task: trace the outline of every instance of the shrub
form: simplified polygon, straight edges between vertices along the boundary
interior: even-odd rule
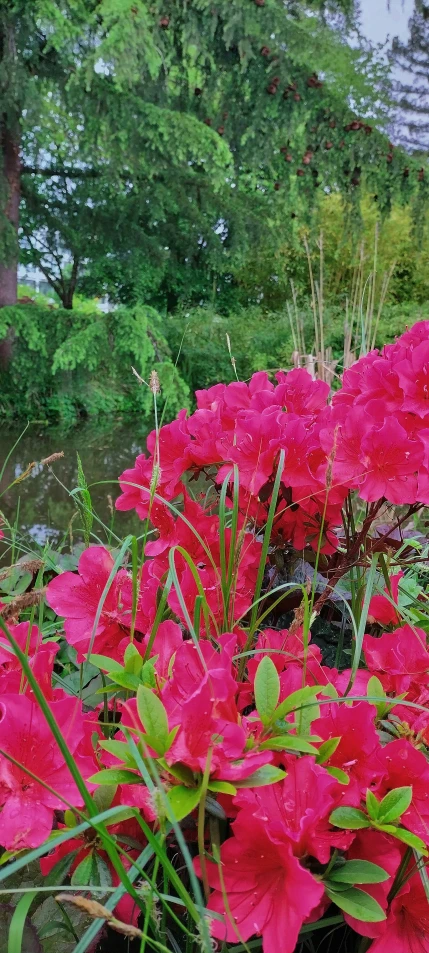
[[[82,416],[95,416],[100,414],[137,413],[149,417],[153,408],[153,399],[148,387],[139,384],[132,372],[133,366],[142,379],[147,380],[152,369],[158,371],[168,415],[173,416],[188,399],[188,388],[173,365],[170,349],[162,333],[161,319],[155,310],[141,306],[130,308],[122,307],[106,314],[94,309],[70,311],[35,303],[2,308],[0,312],[0,340],[13,334],[12,359],[2,374],[2,386],[0,398],[0,412],[3,417],[58,418],[71,422]]]

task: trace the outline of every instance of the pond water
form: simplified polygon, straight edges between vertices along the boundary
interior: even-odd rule
[[[48,538],[61,540],[77,510],[69,492],[77,486],[77,452],[79,453],[87,482],[90,488],[94,511],[105,524],[112,526],[111,502],[118,496],[119,489],[117,479],[124,469],[132,466],[136,455],[145,449],[147,434],[152,427],[138,418],[126,421],[105,419],[95,424],[86,424],[66,432],[31,422],[23,435],[23,427],[7,427],[3,425],[0,429],[0,471],[10,451],[12,451],[0,483],[0,509],[11,523],[16,520],[21,532],[30,534],[37,543],[43,544]],[[122,513],[113,510],[113,530],[121,538],[130,532],[139,532],[141,525],[134,512]],[[64,451],[64,458],[55,461],[51,467],[42,466],[39,461],[58,451]],[[29,463],[38,462],[27,478],[9,489],[11,483],[25,471]],[[81,521],[77,518],[72,525],[78,527]],[[94,531],[97,532],[97,525],[94,521]]]

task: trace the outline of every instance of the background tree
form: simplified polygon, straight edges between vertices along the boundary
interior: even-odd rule
[[[383,131],[389,116],[387,71],[367,47],[347,44],[347,28],[353,24],[353,4],[263,0],[200,0],[187,6],[177,0],[70,0],[59,3],[54,0],[0,0],[5,26],[14,40],[13,71],[8,70],[5,52],[1,66],[7,87],[11,76],[25,73],[14,115],[21,128],[21,169],[16,162],[16,189],[5,189],[4,217],[12,243],[17,224],[7,203],[20,187],[23,260],[39,266],[69,309],[75,288],[98,294],[106,291],[123,301],[145,298],[172,308],[182,297],[207,300],[219,287],[227,298],[236,275],[252,248],[275,250],[284,234],[309,221],[322,189],[339,190],[356,217],[362,185],[373,191],[382,210],[388,210],[394,197],[406,199],[423,186],[405,154],[390,147]],[[16,260],[9,263],[10,274],[16,275]]]
[[[398,113],[395,125],[395,133],[398,140],[412,150],[426,153],[429,145],[429,4],[423,0],[415,0],[415,9],[409,21],[409,39],[403,43],[399,38],[395,38],[392,45],[392,57],[401,71],[402,75],[395,88],[398,106]]]

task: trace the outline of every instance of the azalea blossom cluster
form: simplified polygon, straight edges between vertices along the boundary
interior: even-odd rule
[[[383,498],[394,504],[429,503],[429,321],[422,321],[400,337],[396,343],[371,352],[345,372],[341,389],[329,404],[329,386],[322,381],[312,379],[304,368],[276,374],[276,385],[262,372],[254,374],[249,383],[218,384],[206,390],[196,392],[197,409],[189,418],[183,410],[176,420],[148,438],[149,457],[138,455],[133,469],[126,470],[120,478],[122,494],[116,505],[119,510],[135,509],[140,518],[147,517],[151,508],[151,519],[171,545],[173,535],[166,532],[166,511],[153,513],[150,488],[155,473],[158,495],[168,502],[185,491],[184,478],[202,471],[210,473],[218,487],[228,476],[232,484],[234,464],[240,473],[240,511],[259,528],[265,524],[281,450],[284,458],[275,524],[276,535],[299,550],[308,544],[327,552],[337,547],[342,507],[349,490],[358,490],[361,499],[370,503]]]
[[[421,873],[429,853],[429,653],[425,630],[404,620],[400,605],[402,571],[392,573],[384,590],[370,600],[360,668],[327,667],[299,606],[288,629],[249,623],[268,548],[262,540],[270,509],[273,517],[270,543],[338,555],[343,503],[352,490],[368,505],[381,500],[408,506],[429,502],[429,322],[421,322],[380,353],[373,351],[344,374],[342,390],[328,403],[328,386],[299,369],[277,375],[275,384],[262,372],[246,384],[238,382],[197,392],[197,410],[188,418],[185,412],[148,438],[149,457],[142,455],[120,478],[119,510],[133,509],[145,523],[144,558],[133,570],[105,547],[93,544],[82,551],[76,572],[61,572],[49,581],[45,600],[57,617],[57,634],[45,636],[26,620],[8,628],[27,658],[33,678],[26,678],[6,634],[0,634],[0,845],[11,854],[39,846],[63,832],[71,835],[56,845],[52,839],[41,861],[42,874],[58,871],[76,884],[118,884],[118,873],[103,843],[89,833],[72,834],[86,805],[37,701],[34,685],[39,687],[95,804],[122,806],[126,812],[109,826],[109,835],[121,845],[123,864],[128,870],[149,838],[166,824],[195,821],[183,827],[205,894],[212,939],[236,945],[261,935],[264,953],[294,953],[301,929],[323,919],[328,910],[338,912],[373,953],[429,953],[429,908]],[[63,688],[56,664],[61,638],[76,650],[79,665],[89,662],[100,670],[105,701],[91,709]],[[227,833],[218,853],[212,845],[207,798]],[[115,911],[123,921],[136,924],[140,911],[131,895],[124,896]],[[191,498],[189,478],[208,479],[209,505]],[[144,765],[154,763],[162,794]],[[230,514],[225,522],[218,502],[221,496]]]

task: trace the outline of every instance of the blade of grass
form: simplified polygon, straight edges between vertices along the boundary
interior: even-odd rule
[[[8,938],[8,953],[21,953],[24,936],[24,932],[27,916],[32,903],[38,892],[34,890],[21,897],[16,906],[10,924]]]

